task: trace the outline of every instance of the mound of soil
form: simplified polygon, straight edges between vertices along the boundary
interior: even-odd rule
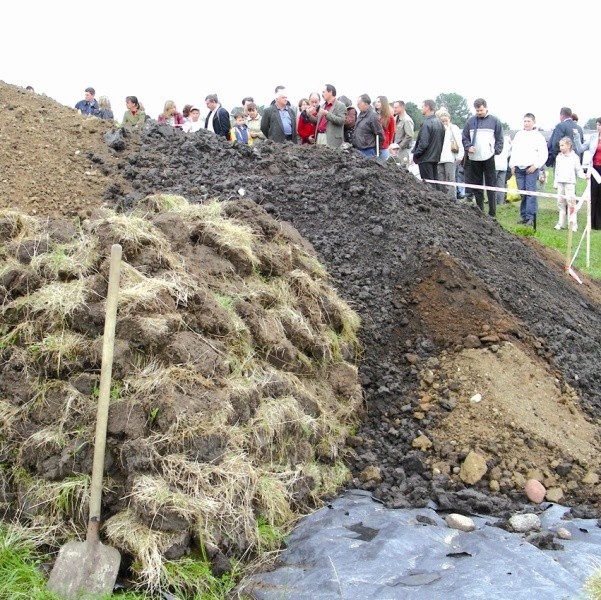
[[[360,340],[363,351],[359,372],[366,406],[361,424],[348,440],[353,478],[348,485],[370,490],[389,507],[423,506],[432,499],[439,507],[504,515],[526,504],[524,481],[535,477],[547,487],[547,499],[589,511],[599,508],[601,388],[600,359],[601,289],[595,281],[580,286],[564,273],[561,262],[533,241],[512,236],[474,206],[456,205],[403,170],[365,159],[354,152],[265,143],[252,147],[227,142],[203,130],[191,135],[151,122],[141,131],[109,130],[95,119],[87,120],[51,100],[0,83],[0,166],[4,175],[0,183],[0,207],[17,208],[31,215],[90,217],[101,205],[125,213],[153,194],[183,195],[191,203],[252,200],[279,222],[292,224],[313,247],[333,279],[339,295],[361,316]],[[3,397],[10,397],[11,386],[2,386]]]

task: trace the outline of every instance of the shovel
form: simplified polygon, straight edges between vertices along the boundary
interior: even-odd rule
[[[89,596],[111,593],[116,581],[121,558],[118,550],[102,544],[99,539],[102,487],[110,390],[111,382],[118,294],[122,249],[119,244],[114,244],[111,249],[111,253],[104,334],[99,397],[98,403],[89,510],[89,517],[85,542],[69,542],[61,548],[49,578],[47,586],[50,591],[67,600],[84,598]]]

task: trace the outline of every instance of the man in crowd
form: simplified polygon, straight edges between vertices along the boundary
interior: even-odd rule
[[[309,119],[316,122],[317,126],[316,131],[316,145],[326,145],[333,148],[338,148],[343,142],[344,125],[346,117],[346,106],[336,98],[336,88],[330,84],[326,84],[322,93],[324,102],[323,106],[319,108],[315,119],[309,114]]]
[[[296,116],[289,104],[286,89],[282,88],[275,93],[274,102],[268,107],[265,110],[261,120],[261,130],[267,139],[282,143],[288,141],[295,143],[297,142],[296,120]]]
[[[399,145],[398,159],[401,166],[409,167],[410,161],[410,151],[413,143],[414,125],[413,118],[406,112],[405,105],[405,101],[398,100],[393,102],[393,110],[396,127],[394,142]]]
[[[384,132],[378,116],[371,104],[371,99],[368,94],[363,94],[357,98],[357,106],[360,112],[357,118],[353,134],[352,145],[366,157],[374,157],[378,155],[379,144],[384,140]]]
[[[559,117],[560,120],[553,130],[548,143],[548,153],[547,166],[553,167],[555,163],[555,159],[559,151],[559,140],[564,137],[568,137],[571,141],[573,138],[574,123],[572,117],[572,110],[568,107],[561,107]]]
[[[462,141],[465,151],[465,183],[483,186],[483,180],[487,187],[496,187],[496,172],[494,156],[499,154],[503,151],[504,140],[502,126],[500,120],[489,113],[486,102],[483,98],[479,98],[474,101],[475,114],[467,120],[462,133]],[[487,190],[488,208],[489,216],[496,217],[496,192]],[[479,209],[484,210],[484,194],[482,189],[471,188]],[[466,188],[466,193],[470,193],[470,188]]]
[[[210,94],[205,97],[205,102],[209,112],[205,120],[205,129],[212,131],[217,135],[229,140],[231,127],[230,120],[230,116],[228,111],[220,105],[217,94]]]
[[[98,102],[95,98],[95,89],[91,87],[87,87],[84,92],[84,99],[79,101],[75,106],[76,109],[80,111],[81,115],[86,116],[94,116],[98,114],[99,110]]]
[[[543,135],[535,126],[535,116],[531,113],[526,113],[523,118],[523,130],[517,131],[514,137],[509,164],[512,175],[516,176],[518,189],[526,191],[536,191],[539,174],[539,170],[544,167],[548,156],[547,144]],[[538,210],[537,196],[530,194],[521,194],[520,217],[519,223],[530,227],[534,227]]]
[[[434,100],[430,99],[423,100],[421,111],[424,116],[424,120],[419,130],[416,141],[413,154],[413,161],[418,165],[420,176],[423,180],[438,180],[438,163],[441,156],[445,135],[445,130],[443,125],[439,118],[435,115],[436,107]]]

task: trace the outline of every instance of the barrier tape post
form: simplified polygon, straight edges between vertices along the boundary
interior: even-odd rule
[[[565,271],[569,274],[571,266],[571,251],[573,231],[573,226],[572,217],[574,213],[574,207],[571,203],[568,206],[568,234],[566,254],[566,260]]]

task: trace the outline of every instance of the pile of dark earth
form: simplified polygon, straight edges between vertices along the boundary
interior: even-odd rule
[[[275,218],[291,222],[312,245],[334,279],[340,294],[361,315],[364,355],[359,371],[365,395],[365,414],[361,427],[348,442],[353,450],[350,466],[354,476],[349,487],[368,489],[388,507],[422,507],[433,501],[438,508],[501,515],[524,508],[527,498],[516,488],[492,491],[485,480],[470,486],[446,473],[434,473],[423,450],[412,444],[455,407],[453,388],[442,383],[436,388],[437,410],[420,411],[428,394],[423,377],[424,365],[434,365],[441,352],[459,352],[476,340],[476,346],[508,341],[528,348],[536,359],[545,361],[561,380],[576,391],[582,410],[592,423],[601,423],[600,320],[599,287],[594,281],[580,287],[562,271],[560,261],[548,260],[532,242],[504,231],[496,221],[473,206],[455,204],[439,192],[396,167],[365,159],[354,151],[266,143],[253,147],[231,143],[203,130],[188,136],[170,127],[152,123],[142,131],[110,130],[104,137],[112,153],[118,157],[116,171],[99,155],[90,157],[114,181],[105,192],[105,203],[127,210],[137,200],[158,192],[182,195],[192,202],[243,197],[254,200]],[[594,514],[598,499],[565,498],[578,514]],[[433,450],[455,465],[465,457],[461,449],[442,447]],[[473,440],[494,456],[495,440]],[[378,466],[378,478],[365,478],[366,467]]]

